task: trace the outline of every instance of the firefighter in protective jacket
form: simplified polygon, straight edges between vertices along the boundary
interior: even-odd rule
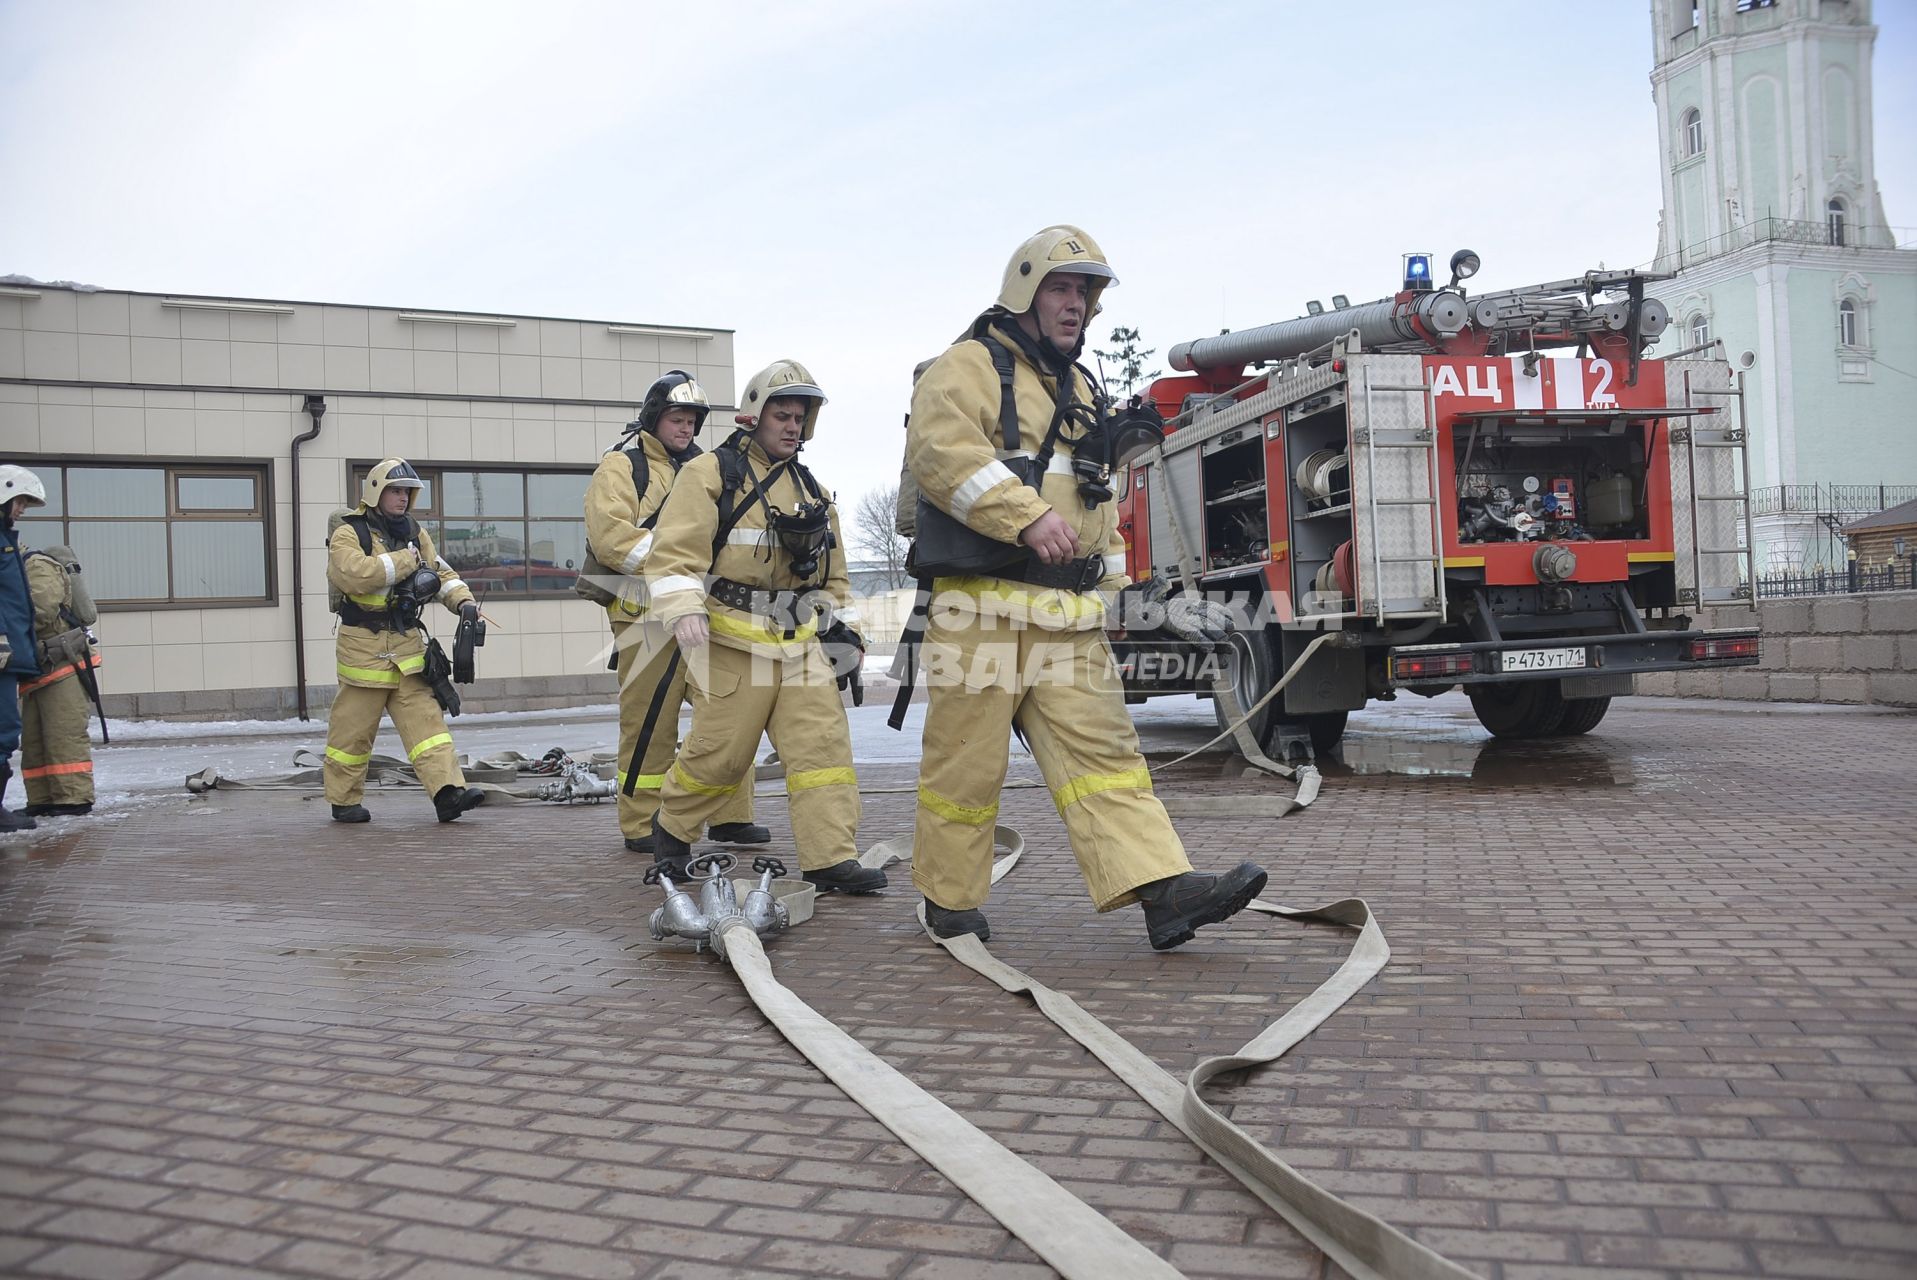
[[[887,877],[856,862],[860,804],[840,686],[851,682],[862,654],[835,508],[796,454],[812,436],[825,396],[802,365],[781,359],[752,377],[742,396],[738,432],[684,468],[665,502],[648,568],[653,610],[672,629],[687,670],[694,717],[689,735],[666,774],[654,826],[655,861],[678,871],[691,856],[690,841],[742,784],[762,732],[769,735],[785,767],[791,819],[802,875],[821,890],[868,894],[884,887]],[[822,603],[832,611],[830,623],[815,610]]]
[[[95,796],[89,725],[93,707],[87,686],[101,661],[88,628],[81,624],[73,608],[73,578],[62,561],[44,552],[33,552],[25,558],[36,627],[42,652],[41,675],[21,681],[22,775],[28,798],[26,813],[31,817],[82,815],[91,812]],[[71,558],[65,547],[54,550]]]
[[[4,800],[11,781],[11,756],[20,744],[22,728],[18,687],[40,673],[34,611],[16,522],[29,507],[46,505],[45,486],[35,473],[13,464],[0,465],[0,834],[34,829],[38,824],[22,812],[5,810]]]
[[[431,797],[440,821],[448,823],[484,801],[484,793],[465,784],[441,708],[426,677],[427,654],[419,622],[420,610],[435,598],[461,617],[477,617],[478,607],[464,581],[438,557],[429,535],[407,514],[413,494],[424,487],[413,468],[401,459],[386,459],[368,471],[357,508],[331,534],[328,544],[327,582],[342,595],[336,650],[338,692],[330,711],[323,777],[334,820],[353,824],[371,820],[360,799],[381,715],[389,713],[417,775]]]
[[[1108,595],[1129,587],[1114,501],[1087,501],[1073,453],[1110,424],[1105,404],[1089,374],[1075,363],[1102,291],[1117,281],[1097,243],[1076,227],[1054,225],[1021,244],[1006,269],[997,303],[917,381],[908,431],[907,464],[926,502],[951,521],[919,520],[916,563],[935,578],[923,649],[928,690],[913,858],[913,881],[925,897],[928,924],[939,936],[990,935],[985,916],[995,823],[1014,724],[1029,744],[1063,819],[1078,866],[1099,912],[1142,902],[1151,945],[1166,950],[1241,909],[1264,887],[1265,871],[1248,862],[1218,877],[1195,872],[1152,787],[1103,631]],[[939,563],[969,531],[1003,545],[1005,561],[986,572],[940,572]],[[940,528],[957,530],[941,546]]]
[[[625,440],[605,455],[592,477],[585,498],[586,532],[595,559],[604,569],[619,686],[618,819],[627,849],[650,855],[654,850],[651,827],[665,773],[677,750],[679,709],[686,697],[684,669],[666,626],[648,617],[643,579],[656,538],[653,525],[681,468],[702,452],[693,441],[710,411],[706,394],[689,374],[674,369],[651,384]],[[725,843],[765,844],[771,833],[753,823],[752,786],[740,785],[713,814],[710,836]]]

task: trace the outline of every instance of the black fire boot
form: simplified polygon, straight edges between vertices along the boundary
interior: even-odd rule
[[[951,938],[966,934],[976,935],[982,942],[990,939],[989,926],[983,912],[977,909],[948,910],[928,899],[924,900],[927,923],[934,934],[942,938]]]
[[[716,824],[708,829],[708,838],[719,843],[750,846],[760,846],[771,844],[770,830],[764,826],[748,822]]]
[[[19,812],[6,810],[4,806],[5,794],[10,785],[12,774],[10,766],[4,761],[0,761],[0,834],[37,829],[37,824],[31,817]]]
[[[629,851],[650,856],[654,851],[654,840],[651,834],[639,837],[628,837],[624,839],[624,847]]]
[[[64,804],[29,804],[24,811],[26,816],[34,818],[45,816],[51,817],[70,816],[84,816],[91,813],[93,806],[91,802]]]
[[[334,821],[343,823],[354,824],[370,822],[370,812],[361,804],[356,803],[349,805],[331,805],[331,814]]]
[[[1241,910],[1266,887],[1267,873],[1254,863],[1246,862],[1221,875],[1189,872],[1140,886],[1135,891],[1144,908],[1151,946],[1156,950],[1169,950],[1189,941],[1200,927],[1224,921]]]
[[[865,895],[879,892],[887,886],[887,878],[882,871],[863,867],[856,859],[849,858],[821,870],[801,872],[803,879],[814,886],[818,893],[842,892],[852,895]]]
[[[439,821],[445,823],[454,821],[464,813],[484,803],[486,794],[478,788],[470,787],[463,788],[449,784],[434,794],[434,805]]]
[[[692,846],[662,826],[658,812],[654,814],[651,843],[655,864],[669,876],[679,881],[688,878],[688,864],[693,858]]]

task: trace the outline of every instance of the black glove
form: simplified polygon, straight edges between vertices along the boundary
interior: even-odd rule
[[[850,689],[854,707],[863,705],[863,688],[861,667],[866,645],[861,635],[844,621],[836,620],[821,634],[821,641],[835,674],[838,688],[842,691]]]

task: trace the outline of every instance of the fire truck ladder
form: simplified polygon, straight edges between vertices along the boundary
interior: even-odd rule
[[[1365,422],[1354,434],[1361,436],[1366,456],[1365,502],[1374,598],[1372,609],[1359,604],[1359,614],[1369,614],[1381,624],[1389,618],[1447,618],[1443,578],[1443,543],[1438,503],[1439,445],[1435,400],[1429,377],[1416,384],[1373,384],[1368,364],[1363,375]],[[1429,554],[1385,554],[1380,519],[1381,511],[1391,508],[1424,508],[1427,518]],[[1414,450],[1422,454],[1425,468],[1424,496],[1379,497],[1379,451]],[[1428,594],[1420,597],[1414,607],[1391,608],[1394,602],[1384,591],[1386,565],[1418,565],[1428,570]],[[1373,392],[1418,396],[1422,426],[1412,428],[1379,426]],[[1398,600],[1400,607],[1410,602]]]
[[[1689,369],[1684,372],[1685,406],[1694,413],[1683,426],[1673,425],[1670,432],[1671,443],[1686,448],[1691,526],[1691,587],[1679,587],[1678,601],[1700,607],[1721,604],[1755,605],[1755,550],[1749,453],[1745,425],[1743,375],[1739,372],[1731,389],[1696,387]],[[1742,545],[1706,546],[1706,515],[1721,509],[1721,504],[1735,507],[1737,524],[1728,526],[1742,533]],[[1709,492],[1703,488],[1708,478],[1724,479],[1722,468],[1704,465],[1700,450],[1734,450],[1733,460],[1740,473],[1741,487]],[[1711,586],[1706,575],[1706,557],[1737,557],[1743,561],[1737,581],[1728,586]],[[1726,426],[1708,425],[1720,410],[1715,406],[1697,406],[1696,397],[1719,397],[1735,401],[1736,423]],[[1721,520],[1711,519],[1710,525],[1723,525]]]

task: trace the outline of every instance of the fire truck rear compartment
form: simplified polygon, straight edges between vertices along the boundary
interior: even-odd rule
[[[1656,423],[1537,420],[1459,422],[1452,430],[1452,450],[1457,487],[1455,512],[1459,544],[1524,541],[1587,541],[1599,539],[1641,539],[1649,536],[1646,490],[1647,460]]]

